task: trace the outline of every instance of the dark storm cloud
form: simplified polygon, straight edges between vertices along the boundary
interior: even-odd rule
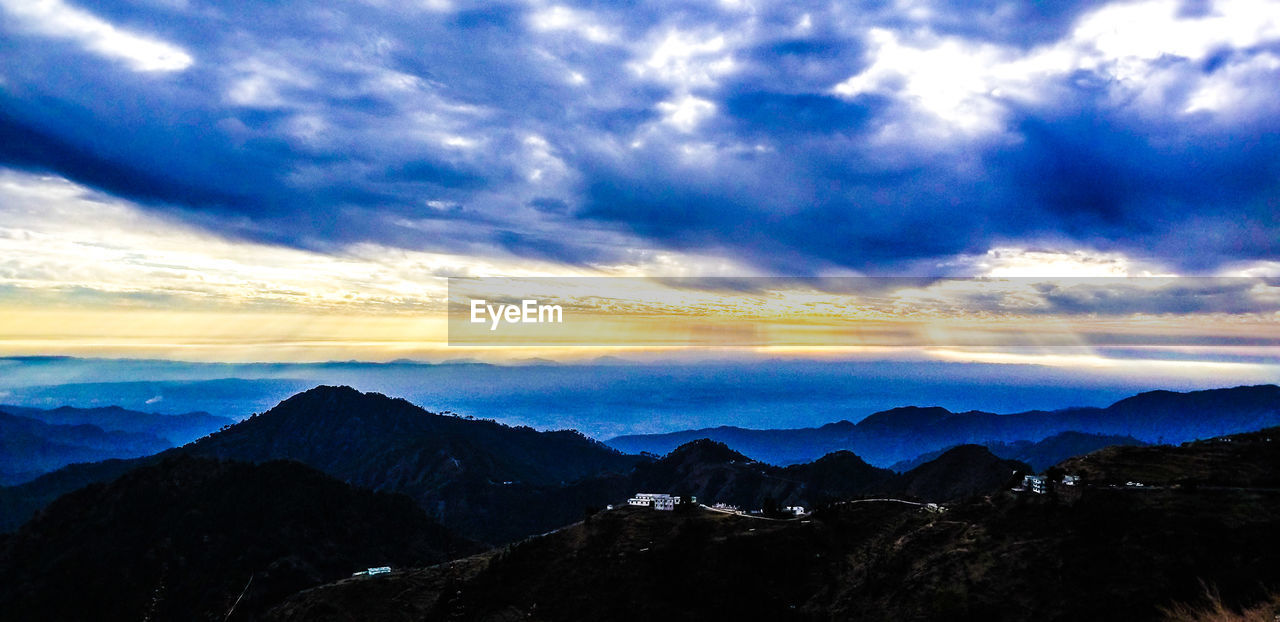
[[[429,9],[430,3],[308,3],[97,2],[79,7],[117,28],[176,46],[190,55],[191,65],[176,71],[138,71],[105,44],[48,34],[7,0],[0,3],[5,42],[0,54],[0,166],[56,174],[230,235],[322,250],[360,241],[469,253],[501,252],[576,263],[608,262],[624,256],[628,246],[722,255],[766,273],[806,274],[846,268],[872,273],[940,273],[949,258],[1010,246],[1115,251],[1175,269],[1207,271],[1241,261],[1277,258],[1280,131],[1274,67],[1280,41],[1229,42],[1185,57],[1175,51],[1138,59],[1140,73],[1105,55],[1075,68],[971,76],[961,68],[918,84],[905,74],[853,93],[835,86],[878,66],[886,32],[942,65],[966,54],[1001,63],[1069,44],[1077,23],[1102,3],[938,2],[907,7],[891,2],[816,4],[498,3]],[[1223,8],[1208,2],[1168,3],[1185,20],[1209,19]],[[928,107],[936,89],[961,89],[956,105]],[[1194,108],[1204,92],[1211,109]]]

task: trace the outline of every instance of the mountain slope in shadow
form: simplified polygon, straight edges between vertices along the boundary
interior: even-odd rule
[[[290,593],[373,566],[428,565],[477,550],[474,544],[455,536],[429,518],[406,497],[358,490],[296,462],[275,461],[256,465],[180,456],[131,471],[111,484],[95,484],[59,498],[16,533],[0,537],[0,608],[6,620],[246,620]]]
[[[1273,553],[1280,548],[1280,496],[1270,484],[1280,472],[1280,443],[1268,441],[1280,428],[1257,435],[1242,435],[1204,447],[1155,447],[1127,457],[1128,449],[1106,450],[1083,459],[1119,479],[1163,469],[1175,474],[1207,466],[1219,475],[1214,488],[1130,488],[1083,484],[1070,495],[999,492],[957,504],[941,513],[899,502],[864,501],[829,505],[803,520],[769,521],[700,510],[665,512],[627,507],[597,515],[583,523],[453,564],[396,573],[371,581],[341,581],[296,594],[269,612],[266,619],[279,621],[466,619],[471,620],[703,620],[707,619],[834,620],[1159,620],[1163,609],[1213,585],[1226,607],[1252,606],[1280,586],[1280,570]],[[976,454],[979,449],[965,448],[958,455]]]
[[[937,502],[956,500],[992,492],[1010,486],[1020,475],[1032,472],[1031,467],[1021,462],[999,458],[982,445],[961,445],[947,451],[934,460],[925,463],[903,474],[894,481],[891,492],[907,497]]]

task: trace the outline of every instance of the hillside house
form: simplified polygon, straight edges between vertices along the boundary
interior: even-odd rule
[[[1047,493],[1048,485],[1046,478],[1039,475],[1025,475],[1022,483],[1021,490],[1028,491],[1038,494],[1043,494]]]
[[[638,493],[628,500],[628,504],[633,506],[650,507],[656,510],[669,511],[674,510],[675,506],[680,503],[680,498],[664,493]]]

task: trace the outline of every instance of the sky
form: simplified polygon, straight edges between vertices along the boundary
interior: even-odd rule
[[[444,277],[739,277],[744,276],[1255,277],[1219,306],[1216,287],[1161,284],[1179,303],[1134,305],[1152,298],[1149,287],[1053,307],[1065,316],[1119,318],[1121,333],[1173,322],[1231,336],[1274,333],[1280,255],[1280,4],[1260,0],[1096,2],[511,2],[269,2],[0,0],[0,354],[237,360],[372,360],[477,354],[447,348]],[[924,359],[1076,365],[1119,355],[1094,348],[1045,351],[923,349]],[[898,303],[961,301],[966,321],[1006,321],[971,293],[913,287],[892,293]],[[1276,363],[1274,346],[1217,340],[1208,352],[1189,339],[1178,356]],[[572,348],[538,353],[566,357],[600,355]],[[789,296],[831,295],[819,286]]]

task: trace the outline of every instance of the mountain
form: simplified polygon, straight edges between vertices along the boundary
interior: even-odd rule
[[[462,535],[490,543],[508,542],[578,521],[590,510],[619,502],[637,491],[653,491],[692,495],[707,503],[723,502],[754,510],[769,504],[810,506],[865,495],[895,494],[936,501],[988,491],[1003,485],[1002,475],[1026,466],[1000,463],[998,458],[970,452],[948,467],[896,476],[868,463],[853,452],[835,451],[813,462],[780,467],[756,461],[720,443],[705,440],[677,448],[661,459],[627,456],[572,431],[543,432],[481,420],[432,414],[406,401],[344,387],[318,387],[285,400],[272,409],[191,444],[160,454],[205,456],[252,462],[287,459],[299,461],[356,486],[407,494],[431,516]],[[71,467],[16,487],[0,488],[0,528],[13,529],[58,495],[95,481],[108,481],[129,469],[160,459],[154,456],[127,463],[111,462]],[[939,409],[910,408],[887,411],[863,424],[834,424],[825,428],[886,429],[878,438],[910,438],[893,423],[899,420],[926,427],[942,425],[958,416]]]
[[[193,412],[181,414],[164,414],[140,412],[113,406],[97,408],[78,408],[69,406],[47,409],[0,405],[0,412],[38,420],[49,424],[60,425],[90,424],[107,431],[115,431],[159,437],[167,441],[167,447],[180,445],[207,435],[233,423],[233,419],[213,415],[206,412]]]
[[[1144,446],[1148,444],[1129,436],[1090,434],[1070,431],[1057,434],[1037,442],[1019,441],[1010,443],[998,442],[980,443],[998,457],[1027,463],[1036,472],[1040,472],[1069,458],[1086,454],[1109,446]],[[947,450],[938,450],[918,456],[914,459],[895,463],[890,469],[900,472],[906,471],[934,459],[943,454]]]
[[[276,459],[294,459],[359,487],[405,493],[444,524],[478,539],[496,541],[519,535],[506,532],[506,513],[496,509],[506,499],[523,499],[530,493],[610,472],[628,472],[639,458],[624,455],[574,431],[541,432],[525,427],[511,427],[490,421],[432,414],[404,400],[373,393],[362,393],[351,388],[321,386],[286,399],[276,407],[182,449],[187,453],[255,462]],[[530,528],[543,530],[561,525],[539,523]]]
[[[871,500],[823,507],[804,520],[770,521],[700,510],[669,512],[627,507],[601,513],[579,524],[483,555],[433,567],[401,571],[372,581],[341,581],[293,595],[267,613],[267,621],[297,621],[461,619],[476,620],[649,620],[761,619],[776,620],[1025,620],[1032,611],[1036,620],[1162,620],[1166,611],[1211,587],[1226,608],[1263,607],[1280,583],[1274,551],[1280,550],[1280,497],[1271,483],[1280,465],[1280,442],[1265,441],[1280,428],[1261,435],[1245,435],[1192,447],[1113,448],[1083,458],[1118,479],[1138,477],[1164,465],[1173,472],[1190,468],[1222,473],[1221,487],[1141,488],[1080,484],[1076,496],[1004,492],[959,503],[940,513],[902,503]],[[957,455],[969,462],[985,448],[958,448]]]
[[[125,465],[106,463],[75,469],[73,474],[52,473],[19,487],[0,490],[0,526],[14,527],[56,496],[93,481],[107,481],[128,469],[172,455],[202,456],[253,462],[286,459],[301,462],[350,484],[366,488],[407,494],[434,518],[470,537],[491,542],[501,542],[560,526],[569,510],[526,505],[549,492],[582,479],[629,471],[641,458],[627,456],[573,431],[540,432],[527,427],[510,427],[493,422],[430,413],[404,400],[344,387],[321,386],[288,398],[273,408],[190,444]],[[579,518],[585,505],[575,505],[568,515]]]
[[[0,608],[6,620],[247,620],[289,594],[373,566],[428,565],[477,550],[474,545],[455,536],[429,518],[406,497],[358,490],[297,463],[276,461],[255,465],[179,456],[132,471],[110,484],[95,484],[62,497],[17,532],[0,539]]]
[[[903,474],[894,482],[893,489],[903,495],[935,502],[956,500],[997,490],[1013,483],[1016,476],[1032,472],[1031,467],[1021,462],[1001,459],[981,445],[960,445],[945,452],[938,457]]]
[[[696,497],[703,504],[725,503],[747,509],[759,509],[771,502],[778,506],[815,504],[884,490],[895,475],[890,471],[870,466],[850,452],[833,453],[812,463],[779,467],[752,460],[721,443],[701,438],[683,445],[657,461],[638,465],[628,479],[628,495],[633,492],[665,492]]]
[[[777,464],[804,463],[836,450],[851,450],[874,465],[885,466],[960,444],[1011,443],[1021,441],[1037,441],[1068,431],[1095,434],[1132,437],[1146,443],[1176,443],[1280,425],[1280,388],[1272,384],[1180,393],[1154,390],[1121,400],[1105,408],[1071,408],[1053,411],[1031,411],[1006,415],[977,411],[957,413],[938,407],[903,407],[875,413],[857,423],[842,421],[814,428],[755,430],[732,427],[719,427],[662,434],[619,436],[606,442],[611,446],[628,453],[648,452],[662,454],[692,439],[707,438],[720,441],[756,459]]]
[[[12,485],[28,481],[42,474],[76,462],[92,462],[115,458],[129,458],[152,454],[172,446],[166,440],[145,433],[114,431],[106,431],[96,425],[54,425],[35,419],[0,412],[0,485]]]
[[[430,514],[460,533],[489,542],[506,542],[582,520],[585,514],[644,491],[688,495],[706,504],[725,503],[748,509],[793,505],[810,506],[865,495],[904,494],[923,498],[946,485],[904,492],[895,473],[869,465],[851,452],[835,452],[811,463],[781,467],[757,462],[714,440],[691,441],[657,460],[624,456],[570,433],[540,433],[483,422],[427,414],[404,401],[344,389],[321,388],[282,403],[279,407],[193,444],[151,458],[74,466],[17,487],[0,490],[0,505],[12,508],[8,517],[16,525],[59,494],[96,481],[107,481],[134,467],[172,455],[201,455],[255,462],[285,458],[303,462],[358,486],[406,493]],[[939,482],[970,478],[969,471],[956,465],[932,477]],[[416,430],[413,426],[442,426],[455,429]]]
[[[663,455],[688,442],[704,438],[721,442],[756,459],[779,465],[803,463],[835,451],[851,449],[847,441],[855,432],[856,425],[848,421],[841,421],[814,428],[756,430],[729,426],[723,426],[657,434],[625,435],[606,440],[606,444],[625,453],[644,453]]]
[[[1076,474],[1098,485],[1119,485],[1134,481],[1150,486],[1176,486],[1189,489],[1201,486],[1243,488],[1280,488],[1280,428],[1267,428],[1259,431],[1184,443],[1178,446],[1134,447],[1120,446],[1107,448],[1087,455],[1071,458],[1057,466],[1066,473]]]

